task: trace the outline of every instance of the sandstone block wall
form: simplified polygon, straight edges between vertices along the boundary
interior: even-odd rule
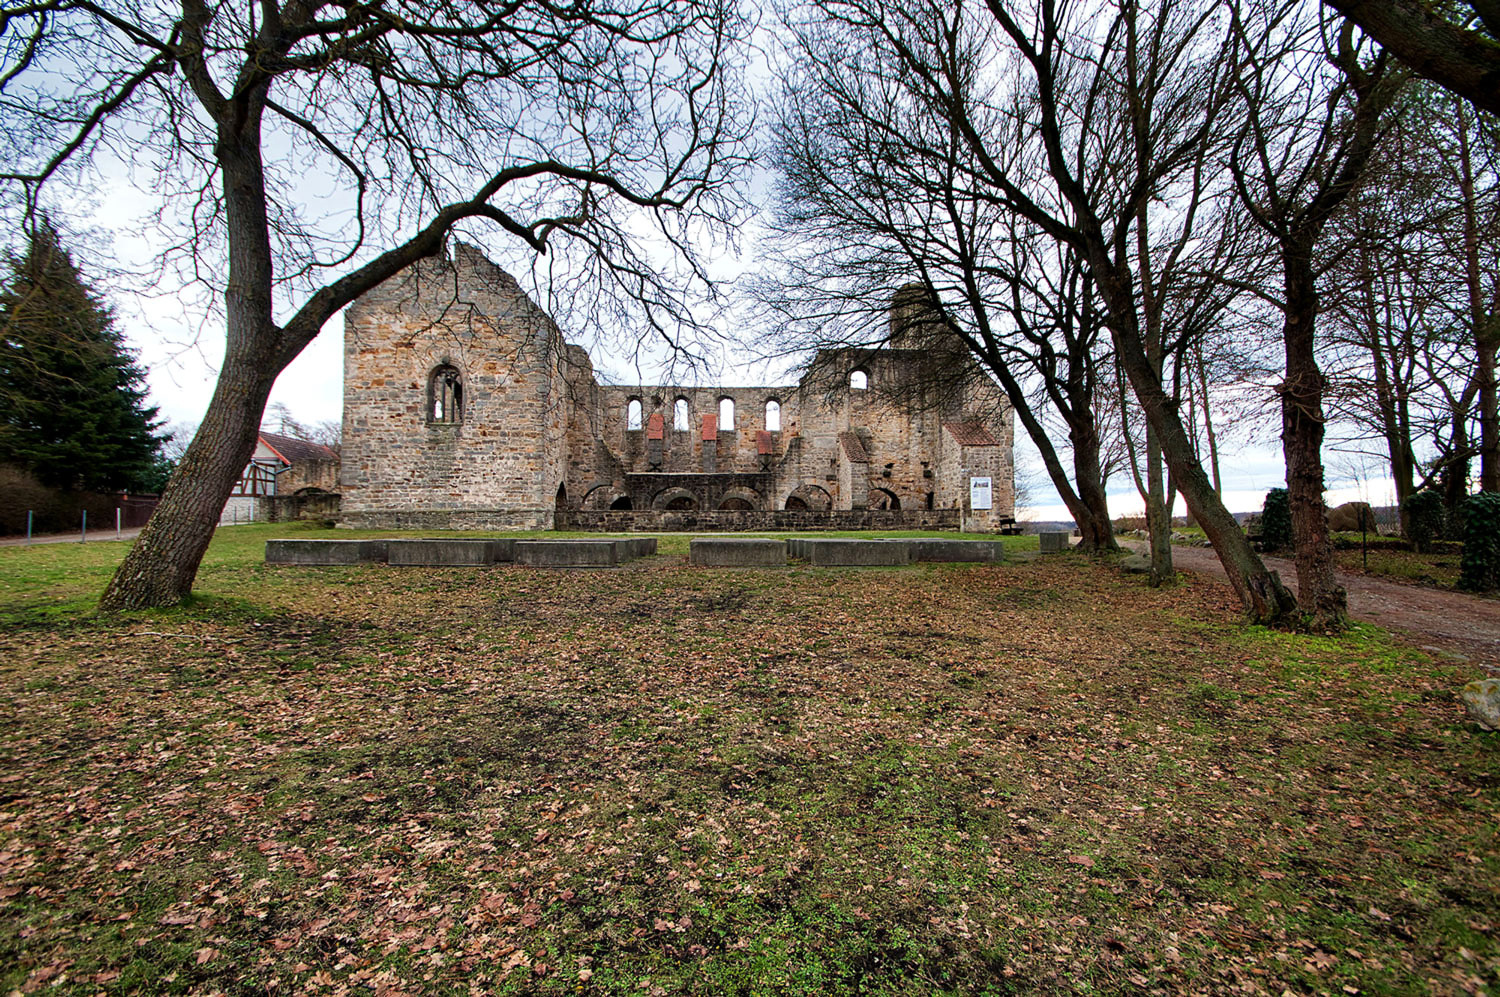
[[[394,526],[397,519],[412,512],[451,512],[453,521],[535,528],[551,526],[557,488],[563,483],[566,404],[560,336],[550,318],[531,302],[514,280],[474,250],[459,245],[452,259],[425,260],[355,302],[346,314],[344,435],[340,487],[343,498],[343,521],[351,525]],[[431,377],[442,366],[456,367],[462,379],[461,411],[456,421],[437,421],[431,409]]]
[[[973,528],[990,529],[1013,514],[1011,412],[993,381],[973,377],[936,387],[934,376],[968,361],[934,347],[941,331],[916,321],[920,303],[903,289],[893,310],[892,343],[901,348],[825,351],[797,384],[747,387],[599,384],[586,351],[565,341],[554,322],[523,293],[516,281],[469,247],[457,246],[452,257],[421,262],[357,301],[347,312],[341,523],[356,527],[545,528],[585,513],[688,515],[714,513],[938,512],[967,522],[969,476],[994,478],[994,510],[974,515]],[[462,417],[451,421],[435,418],[430,387],[435,370],[456,369],[462,384]],[[955,422],[988,427],[985,446],[954,439]],[[779,427],[768,426],[767,403],[779,409]],[[733,403],[732,418],[720,419],[725,400]],[[679,399],[686,405],[686,419],[676,418]],[[632,402],[639,404],[639,423],[631,421]]]

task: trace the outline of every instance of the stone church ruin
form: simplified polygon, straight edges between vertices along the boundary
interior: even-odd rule
[[[586,350],[566,342],[553,319],[527,297],[516,281],[473,248],[459,244],[451,256],[423,260],[353,303],[346,317],[340,524],[356,528],[701,530],[913,528],[993,531],[1013,522],[1012,415],[1002,393],[959,350],[945,349],[922,321],[920,303],[908,290],[893,296],[888,343],[878,349],[823,350],[796,384],[764,387],[625,386],[599,383]]]

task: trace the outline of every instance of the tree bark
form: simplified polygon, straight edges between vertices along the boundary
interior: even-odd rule
[[[1468,100],[1477,107],[1500,115],[1500,40],[1486,36],[1479,28],[1466,30],[1446,19],[1430,5],[1419,0],[1324,0],[1325,4],[1351,19],[1386,49],[1418,73]]]
[[[1091,418],[1087,425],[1070,423],[1070,436],[1073,452],[1074,478],[1076,482],[1081,514],[1074,516],[1080,531],[1079,549],[1092,552],[1119,551],[1109,514],[1100,461],[1100,442],[1096,426]]]
[[[1283,338],[1285,357],[1285,380],[1280,390],[1283,419],[1283,445],[1298,583],[1299,603],[1303,612],[1319,625],[1341,627],[1346,623],[1347,595],[1337,580],[1324,500],[1324,472],[1321,456],[1325,420],[1322,403],[1325,381],[1315,355],[1315,328],[1318,300],[1309,248],[1298,244],[1282,252],[1285,283]]]
[[[304,344],[285,356],[281,333],[272,320],[273,269],[264,167],[260,146],[260,119],[267,92],[262,85],[222,109],[215,152],[221,167],[229,261],[229,277],[225,293],[226,353],[215,392],[199,428],[147,525],[110,582],[99,604],[105,612],[164,606],[180,602],[189,595],[201,560],[212,540],[223,506],[256,449],[260,420],[276,378]]]
[[[204,419],[163,494],[160,503],[109,584],[101,600],[100,609],[108,612],[176,605],[188,596],[225,504],[256,448],[260,419],[274,381],[254,367],[237,360],[225,366]]]

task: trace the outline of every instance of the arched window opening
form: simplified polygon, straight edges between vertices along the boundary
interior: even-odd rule
[[[737,497],[731,497],[723,500],[719,506],[719,511],[753,511],[754,507],[750,502],[743,498]]]
[[[735,428],[735,404],[732,398],[722,397],[719,403],[719,412],[718,427],[720,431],[733,432]]]
[[[618,497],[610,504],[609,509],[617,511],[628,511],[633,510],[633,503],[630,495],[623,495]]]
[[[633,398],[629,400],[627,407],[627,430],[636,431],[642,429],[642,404],[640,399]]]
[[[665,508],[671,511],[690,511],[696,509],[697,504],[695,499],[690,496],[682,495],[674,498],[666,503]]]
[[[781,408],[779,402],[775,400],[768,400],[765,406],[765,430],[773,432],[780,431],[781,427]]]
[[[673,411],[673,431],[685,432],[689,430],[690,413],[688,400],[682,396],[675,400]]]
[[[868,375],[864,370],[856,369],[850,373],[849,385],[852,390],[866,390],[868,387]]]
[[[431,423],[456,423],[461,421],[463,405],[463,387],[460,372],[453,366],[445,364],[434,369],[429,382],[428,418]]]
[[[785,505],[785,509],[789,511],[808,511],[808,505],[806,501],[801,498],[796,496],[792,496],[787,499]]]
[[[899,497],[892,491],[882,488],[877,488],[871,490],[869,508],[876,510],[900,511],[901,507]]]

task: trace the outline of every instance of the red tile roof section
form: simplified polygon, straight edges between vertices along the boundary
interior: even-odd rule
[[[944,423],[944,427],[960,445],[981,447],[996,446],[1001,445],[983,424],[976,420]]]
[[[290,465],[301,461],[318,460],[339,460],[338,454],[327,446],[309,441],[262,431],[259,435],[260,440]]]
[[[773,435],[771,431],[762,430],[756,432],[757,451],[758,455],[770,455],[774,453],[774,446]]]
[[[843,450],[850,461],[868,463],[869,456],[859,436],[853,432],[841,432],[838,437]]]
[[[702,415],[701,420],[702,433],[701,438],[703,442],[714,442],[717,438],[717,416],[712,413]]]
[[[663,440],[665,431],[664,426],[664,416],[660,413],[652,413],[647,420],[647,439],[652,440]]]

